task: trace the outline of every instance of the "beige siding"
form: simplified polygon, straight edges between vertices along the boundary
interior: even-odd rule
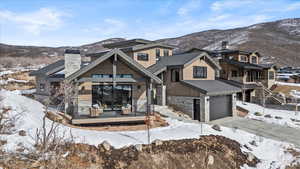
[[[191,87],[184,85],[180,82],[172,82],[171,79],[171,71],[169,68],[166,73],[166,90],[167,96],[183,96],[198,97],[200,96],[200,92],[197,90]],[[182,79],[182,70],[180,74],[180,79]]]
[[[142,65],[147,68],[156,63],[156,49],[160,49],[160,56],[164,57],[163,56],[163,52],[164,48],[152,48],[150,49],[142,50],[134,52],[133,54],[128,54],[134,57],[132,58]],[[137,54],[139,53],[147,53],[149,56],[149,60],[147,61],[138,60],[137,58]],[[169,55],[172,55],[172,51],[171,49],[167,49],[169,50]]]
[[[190,64],[184,68],[183,69],[183,78],[181,79],[186,80],[215,80],[215,69],[203,59],[199,59],[195,61],[191,64]],[[193,67],[196,66],[200,66],[207,67],[207,78],[194,78],[193,75]]]

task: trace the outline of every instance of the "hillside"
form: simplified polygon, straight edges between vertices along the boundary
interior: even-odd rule
[[[179,46],[174,52],[180,52],[195,47],[209,49],[216,49],[220,47],[221,41],[225,40],[229,42],[230,48],[252,51],[259,51],[264,57],[263,62],[273,62],[281,66],[300,66],[300,18],[294,19],[286,19],[272,22],[262,23],[240,28],[224,30],[211,30],[194,33],[179,37],[157,40],[167,44]],[[8,65],[18,63],[27,64],[33,64],[48,63],[61,57],[62,57],[63,50],[70,47],[58,47],[56,48],[50,47],[18,46],[0,44],[0,60],[2,65],[5,64],[13,58],[18,58],[17,62],[13,59],[13,63],[8,63]],[[78,47],[85,53],[90,53],[102,50],[105,48],[101,44],[125,40],[121,38],[113,38],[91,44],[83,45]]]

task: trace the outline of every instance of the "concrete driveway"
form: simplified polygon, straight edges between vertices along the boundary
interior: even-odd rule
[[[216,120],[209,123],[213,124],[217,124],[222,126],[229,127],[231,128],[236,127],[239,129],[261,136],[275,140],[287,142],[292,143],[298,147],[300,147],[300,129],[297,129],[278,125],[274,124],[266,123],[261,121],[244,118],[237,117],[235,118],[231,117],[227,118]]]

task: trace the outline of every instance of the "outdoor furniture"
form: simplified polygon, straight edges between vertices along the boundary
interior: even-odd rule
[[[122,106],[121,111],[122,116],[123,115],[127,115],[130,114],[131,110],[131,106],[129,105],[125,105],[127,106]]]
[[[103,108],[98,105],[100,104],[96,105],[93,105],[90,109],[90,117],[98,117],[102,112],[103,114]]]

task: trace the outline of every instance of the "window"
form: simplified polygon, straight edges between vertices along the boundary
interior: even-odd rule
[[[275,76],[274,71],[270,71],[269,74],[269,78],[270,80],[274,80]]]
[[[180,77],[179,70],[180,69],[171,69],[171,81],[174,82],[179,82]]]
[[[39,87],[41,91],[44,91],[45,89],[45,84],[44,83],[40,83]]]
[[[257,57],[256,56],[252,56],[251,61],[251,63],[255,63],[256,65],[257,61]]]
[[[146,53],[138,53],[137,56],[137,60],[146,61],[150,60],[149,59],[149,55]]]
[[[193,77],[196,78],[207,78],[207,67],[195,66],[193,68]]]
[[[164,56],[169,56],[169,50],[168,49],[164,49]]]
[[[160,49],[156,49],[156,59],[159,60],[160,58]]]
[[[243,55],[240,55],[240,61],[245,62],[247,62],[247,56]]]
[[[238,72],[236,70],[232,70],[232,72],[231,76],[233,77],[237,77],[238,76]]]
[[[92,78],[113,78],[113,75],[111,74],[92,74]],[[131,78],[134,76],[131,74],[116,74],[116,78]]]

